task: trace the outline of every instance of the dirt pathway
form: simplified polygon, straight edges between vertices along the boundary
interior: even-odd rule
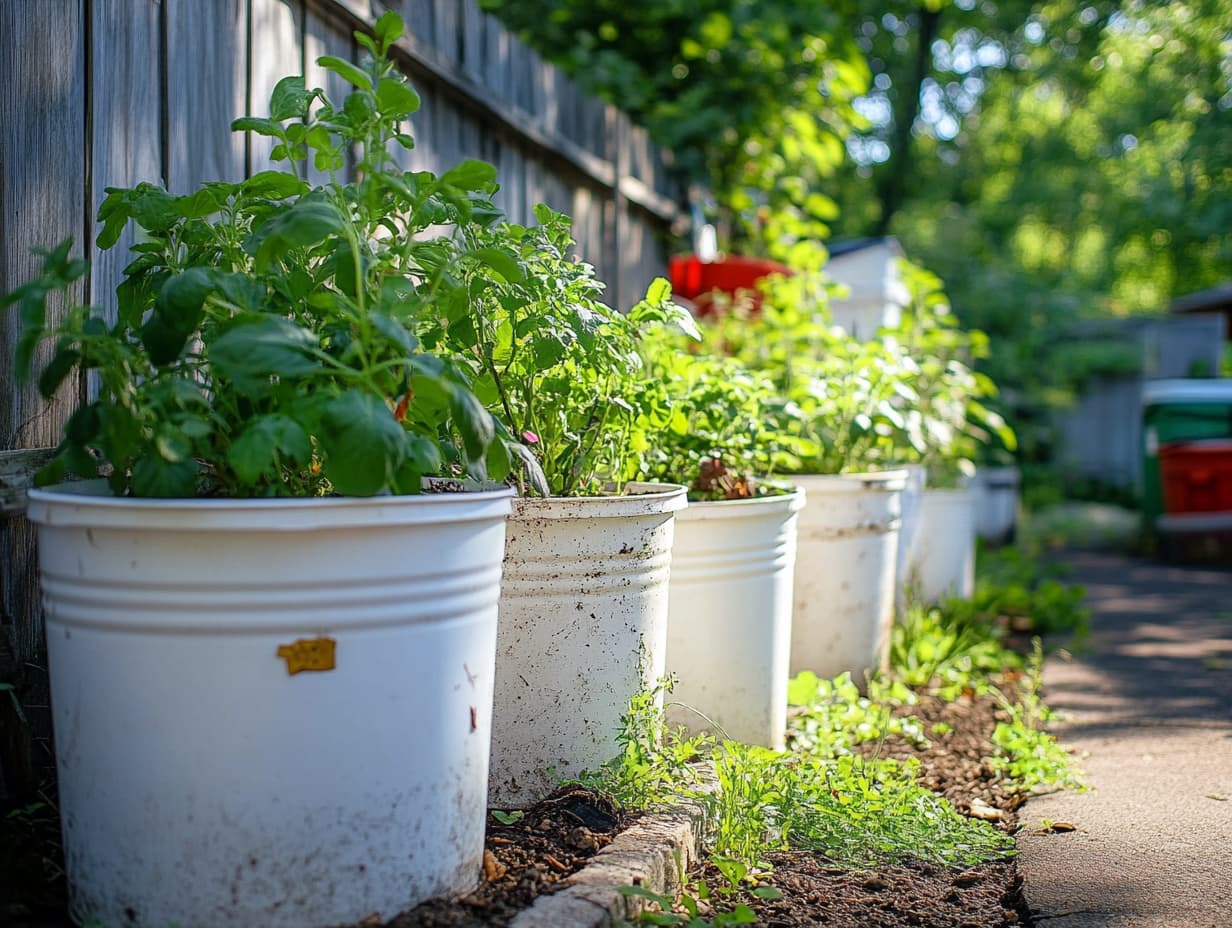
[[[1113,555],[1082,552],[1068,557],[1076,570],[1072,580],[1085,585],[1094,614],[1092,639],[1068,661],[1052,658],[1045,672],[1048,702],[1067,718],[1057,729],[1060,738],[1082,755],[1081,765],[1094,792],[1038,797],[1021,810],[1024,829],[1019,844],[1028,900],[1041,925],[1050,928],[1232,928],[1232,571],[1177,568]],[[1044,834],[1046,821],[1076,825],[1075,831]]]

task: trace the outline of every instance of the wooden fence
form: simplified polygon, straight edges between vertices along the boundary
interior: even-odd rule
[[[421,94],[423,106],[411,126],[418,145],[403,155],[407,169],[442,171],[466,157],[485,159],[497,165],[502,207],[516,221],[528,221],[538,201],[573,215],[580,256],[596,265],[613,305],[630,306],[653,277],[665,272],[667,232],[679,217],[678,196],[660,151],[617,109],[584,96],[566,76],[542,60],[470,0],[4,0],[0,4],[0,294],[29,278],[38,266],[29,245],[51,246],[71,235],[94,266],[74,297],[105,305],[127,260],[122,248],[102,255],[93,246],[95,212],[106,187],[161,181],[173,192],[186,192],[203,180],[235,180],[269,165],[269,140],[228,130],[237,115],[265,115],[269,93],[280,76],[300,72],[336,100],[347,93],[337,78],[314,63],[320,55],[356,56],[352,31],[370,24],[389,7],[400,8],[410,32],[397,46],[398,60]],[[21,517],[4,513],[29,468],[28,450],[56,445],[62,422],[85,394],[86,383],[71,383],[50,403],[15,385],[10,364],[18,328],[15,313],[0,313],[0,682],[41,661],[42,633],[36,594],[33,532]]]

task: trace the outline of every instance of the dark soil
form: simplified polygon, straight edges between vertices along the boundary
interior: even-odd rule
[[[785,853],[771,856],[773,871],[768,882],[783,894],[780,900],[768,901],[748,896],[735,897],[725,903],[745,902],[758,914],[758,924],[773,928],[907,928],[1007,928],[1033,925],[1022,891],[1022,882],[1015,860],[994,862],[963,870],[947,870],[920,862],[856,871],[836,867],[815,854]],[[865,755],[903,759],[914,756],[920,763],[920,783],[945,796],[960,812],[969,813],[974,798],[1000,813],[996,825],[1009,833],[1017,824],[1015,812],[1025,797],[1004,790],[984,760],[991,750],[991,735],[997,722],[1004,719],[993,698],[965,696],[950,704],[929,696],[921,696],[919,705],[902,709],[900,714],[921,718],[932,746],[924,750],[896,739],[863,745]],[[702,877],[712,886],[724,884],[720,875],[711,868]],[[933,725],[949,725],[954,730],[944,735],[932,734]]]
[[[1014,860],[949,871],[921,863],[889,865],[870,872],[836,868],[817,854],[774,854],[769,882],[784,895],[772,902],[743,896],[722,900],[725,908],[743,901],[757,912],[759,924],[774,928],[833,926],[840,928],[1006,928],[1033,924],[1021,893],[1021,880]],[[494,928],[505,925],[538,895],[552,891],[627,824],[609,803],[583,790],[565,788],[508,825],[489,818],[483,879],[473,892],[458,899],[429,902],[388,922],[380,928]],[[1021,797],[1004,791],[982,759],[990,752],[990,735],[1000,715],[995,702],[987,697],[964,697],[951,705],[923,695],[919,705],[903,711],[921,718],[933,745],[925,751],[895,740],[863,746],[869,756],[919,759],[921,782],[946,796],[960,811],[969,812],[974,798],[1000,812],[999,828],[1013,830]],[[0,924],[21,928],[67,928],[66,889],[61,869],[58,825],[52,804],[48,803],[26,816],[0,817]],[[694,876],[713,887],[725,884],[718,872],[708,869]],[[930,734],[939,722],[953,727],[947,735]]]

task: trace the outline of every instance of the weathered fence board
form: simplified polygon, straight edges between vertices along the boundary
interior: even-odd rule
[[[189,192],[206,180],[238,181],[247,174],[245,135],[231,132],[230,123],[247,111],[247,0],[214,0],[205,4],[196,0],[164,0],[167,11],[167,81],[164,87],[167,117],[167,162],[164,168],[167,188],[177,194]],[[116,54],[144,54],[146,49],[120,47]]]
[[[78,0],[51,0],[38,4],[0,3],[0,159],[0,292],[6,292],[34,275],[41,260],[29,254],[29,245],[51,247],[70,236],[79,241],[89,233],[85,210],[88,196],[86,87],[79,70],[85,63],[85,11]],[[0,449],[41,447],[57,444],[61,425],[80,396],[82,384],[71,379],[52,402],[41,401],[33,387],[17,385],[11,361],[17,336],[16,313],[3,313],[0,322]],[[9,639],[16,662],[36,661],[41,651],[42,632],[35,584],[36,560],[33,530],[23,519],[0,518],[0,631]],[[49,314],[54,318],[63,308],[57,296],[49,300]],[[80,284],[72,289],[71,300],[82,301],[88,290]]]
[[[95,214],[106,187],[158,181],[180,194],[207,180],[237,180],[269,166],[270,139],[229,130],[235,117],[266,114],[270,92],[280,76],[301,71],[339,104],[350,90],[345,81],[315,64],[320,55],[354,58],[353,29],[369,26],[388,8],[402,11],[410,31],[397,45],[396,57],[421,94],[424,106],[411,123],[417,147],[398,156],[407,169],[442,171],[464,157],[484,158],[498,165],[501,207],[517,222],[533,222],[533,206],[541,201],[573,214],[579,253],[609,282],[608,300],[623,307],[639,297],[650,277],[665,270],[664,232],[678,215],[677,195],[650,141],[609,104],[584,96],[573,82],[546,63],[470,0],[0,0],[0,293],[32,277],[38,265],[28,246],[52,246],[71,235],[94,268],[71,297],[110,309],[133,233],[115,250],[102,254],[93,246]],[[40,661],[42,634],[37,608],[33,532],[8,503],[0,515],[0,680],[12,672],[7,663]],[[0,313],[0,453],[54,446],[65,418],[87,396],[89,384],[71,380],[51,403],[15,383],[11,360],[18,335],[16,313]],[[310,164],[313,181],[327,179]],[[52,317],[63,307],[52,299]],[[343,173],[353,170],[353,152]]]

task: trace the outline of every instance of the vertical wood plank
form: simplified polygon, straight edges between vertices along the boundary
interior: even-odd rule
[[[242,181],[246,171],[246,148],[244,134],[230,131],[231,121],[245,114],[247,101],[247,0],[163,0],[167,7],[168,83],[167,89],[168,135],[167,183],[172,193],[189,193],[205,180]]]
[[[494,16],[487,14],[482,17],[483,29],[483,83],[492,100],[512,102],[512,87],[510,65],[512,38],[510,34]]]
[[[468,76],[477,81],[482,80],[486,34],[484,19],[477,0],[463,0],[463,7],[461,14],[460,34],[462,39],[461,67]]]
[[[89,254],[83,238],[87,233],[86,95],[85,0],[48,0],[42,4],[0,2],[0,196],[0,292],[7,292],[34,276],[41,262],[28,252],[31,245],[50,247],[72,235],[77,255]],[[34,531],[23,518],[0,519],[0,631],[17,662],[42,663],[43,633],[37,590],[37,564]],[[16,312],[0,313],[0,450],[57,445],[62,425],[78,397],[81,384],[71,380],[53,400],[45,403],[33,388],[16,385],[10,360],[19,333]],[[60,298],[49,299],[51,322],[64,310]],[[75,302],[85,299],[87,288],[81,282],[69,296]],[[47,358],[40,352],[35,366]]]
[[[461,51],[464,41],[460,31],[462,27],[460,4],[462,0],[434,0],[433,19],[433,44],[446,60],[460,68],[462,61]]]
[[[162,53],[161,5],[155,0],[93,0],[92,21],[92,60],[91,79],[93,120],[91,220],[96,213],[108,187],[132,187],[141,182],[161,183],[163,179],[160,57]],[[92,244],[91,303],[103,307],[110,321],[115,321],[115,290],[130,259],[135,232],[131,224],[114,247],[104,252]]]
[[[402,13],[407,34],[419,42],[431,48],[435,48],[434,4],[433,0],[404,0]]]
[[[304,15],[302,0],[250,0],[249,35],[249,63],[247,109],[249,116],[268,117],[270,96],[278,81],[287,76],[305,74],[303,41]],[[289,167],[287,162],[273,162],[270,157],[275,140],[248,132],[248,173],[252,174],[275,167],[284,171]]]

